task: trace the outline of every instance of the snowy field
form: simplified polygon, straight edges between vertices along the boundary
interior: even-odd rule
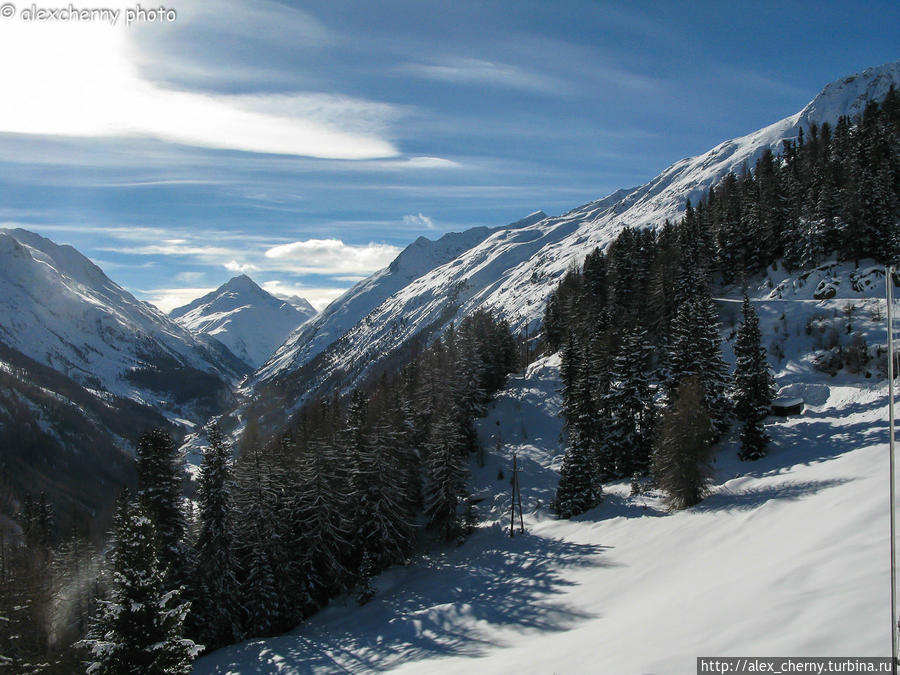
[[[773,358],[780,388],[808,402],[803,415],[767,421],[773,441],[768,457],[755,463],[739,463],[733,436],[717,455],[713,493],[697,507],[670,515],[654,494],[631,496],[628,483],[608,484],[603,505],[571,521],[557,521],[546,507],[554,492],[561,454],[557,357],[534,363],[526,376],[515,376],[479,425],[487,455],[484,469],[473,468],[473,491],[481,498],[482,525],[460,548],[437,549],[377,578],[378,596],[363,608],[341,598],[302,627],[278,638],[246,641],[198,660],[194,673],[357,673],[390,671],[400,673],[695,673],[697,656],[889,656],[890,645],[887,397],[875,355],[879,321],[877,300],[884,279],[871,274],[872,283],[851,284],[850,268],[823,269],[799,283],[792,278],[780,291],[777,271],[754,294],[767,337],[780,325],[782,358]],[[858,330],[868,340],[873,357],[868,373],[827,375],[811,367],[811,352],[823,338],[820,322],[838,324],[845,343]],[[514,450],[519,456],[527,535],[508,538],[510,457]],[[819,301],[811,296],[824,278],[837,279],[835,297]],[[722,302],[727,337],[730,303]]]

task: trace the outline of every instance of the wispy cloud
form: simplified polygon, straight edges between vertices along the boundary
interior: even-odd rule
[[[266,153],[340,159],[362,159],[392,157],[399,154],[391,142],[373,131],[393,111],[389,105],[344,97],[315,94],[285,96],[227,96],[172,89],[141,77],[126,30],[99,24],[32,23],[13,19],[0,23],[0,62],[20,64],[14,68],[0,68],[0,90],[16,94],[0,98],[0,131],[24,134],[93,137],[146,136],[180,144]]]
[[[278,261],[282,269],[288,269],[299,274],[366,274],[379,270],[391,262],[400,251],[398,247],[386,244],[374,243],[363,245],[349,245],[338,239],[310,239],[271,247],[265,253],[265,257],[270,260]]]
[[[747,68],[722,64],[715,68],[719,81],[723,84],[730,85],[745,92],[748,88],[760,91],[766,91],[794,96],[806,97],[810,96],[810,92],[802,88]]]
[[[163,288],[143,290],[136,291],[136,294],[157,307],[164,313],[168,313],[175,308],[180,307],[189,303],[193,300],[207,294],[214,290],[214,288],[188,287],[181,288]]]
[[[402,222],[406,225],[412,226],[425,227],[430,230],[436,229],[433,219],[420,213],[413,215],[405,215]]]
[[[566,88],[560,80],[517,66],[501,62],[470,58],[453,57],[424,63],[407,63],[397,68],[399,72],[431,80],[471,85],[490,85],[548,93],[559,93]]]
[[[434,157],[420,156],[400,159],[383,161],[377,162],[378,168],[409,169],[453,169],[460,168],[463,166],[459,162],[439,157]],[[366,164],[375,164],[373,161]]]
[[[227,260],[238,254],[239,250],[218,246],[214,246],[191,243],[186,240],[172,239],[153,244],[106,246],[99,246],[98,250],[108,252],[131,255],[152,256],[172,256],[191,257],[209,261]]]

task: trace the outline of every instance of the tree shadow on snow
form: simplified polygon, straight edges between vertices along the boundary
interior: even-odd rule
[[[594,615],[567,605],[559,597],[577,584],[563,577],[563,568],[608,566],[601,558],[604,547],[543,538],[528,534],[509,539],[499,537],[498,527],[477,533],[461,548],[431,555],[405,569],[390,571],[378,583],[394,583],[362,608],[333,607],[290,634],[262,641],[253,640],[215,652],[198,663],[197,673],[257,672],[262,673],[341,673],[380,672],[403,663],[444,656],[479,657],[489,649],[504,646],[496,639],[496,630],[506,628],[521,632],[563,631]],[[482,540],[487,536],[497,541],[496,546]]]
[[[718,479],[724,481],[736,476],[764,477],[785,474],[790,467],[800,464],[811,464],[832,459],[854,450],[875,445],[888,443],[887,415],[885,410],[884,420],[865,420],[849,423],[840,422],[855,415],[877,412],[886,407],[886,396],[872,401],[852,403],[838,411],[831,409],[820,411],[807,408],[800,417],[792,417],[766,424],[766,429],[772,438],[768,456],[752,462],[740,461],[736,456],[739,445],[736,440],[718,454],[715,465]],[[739,428],[736,424],[734,432],[736,438]]]
[[[822,490],[850,482],[851,479],[831,479],[825,480],[794,482],[786,482],[776,485],[732,491],[724,488],[708,497],[690,509],[694,512],[705,512],[747,510],[754,509],[771,500],[795,500],[805,496],[814,494]]]

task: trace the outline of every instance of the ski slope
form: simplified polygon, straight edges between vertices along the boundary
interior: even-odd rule
[[[194,673],[537,673],[694,674],[697,656],[888,656],[890,649],[887,399],[876,351],[884,341],[879,296],[884,281],[877,268],[825,265],[801,278],[771,270],[753,294],[764,336],[779,341],[785,358],[772,358],[781,392],[806,399],[803,415],[766,421],[773,440],[769,456],[753,464],[737,461],[736,428],[717,455],[711,496],[692,509],[668,514],[656,494],[631,496],[627,481],[605,486],[606,498],[598,508],[570,521],[557,520],[546,507],[555,489],[561,460],[558,356],[533,363],[526,375],[513,376],[478,427],[488,457],[484,469],[473,468],[472,491],[481,497],[482,525],[460,548],[438,548],[376,578],[377,596],[364,607],[342,598],[290,634],[228,647],[197,661]],[[844,330],[846,320],[868,340],[873,359],[865,373],[830,376],[811,367],[818,339],[817,316]],[[527,535],[508,538],[509,476],[512,451],[519,455]],[[725,337],[739,301],[731,293],[720,300]],[[839,290],[832,299],[811,297],[826,279]]]

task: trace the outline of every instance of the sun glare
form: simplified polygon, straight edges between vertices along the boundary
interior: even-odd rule
[[[265,113],[266,100],[176,91],[141,78],[130,35],[138,28],[126,26],[122,16],[114,27],[107,22],[51,21],[28,21],[18,13],[0,20],[0,58],[5,67],[0,68],[0,131],[27,134],[81,136],[145,136],[182,144],[258,152],[344,159],[386,158],[398,155],[391,143],[376,136],[343,129],[340,119],[324,120],[295,115]]]

